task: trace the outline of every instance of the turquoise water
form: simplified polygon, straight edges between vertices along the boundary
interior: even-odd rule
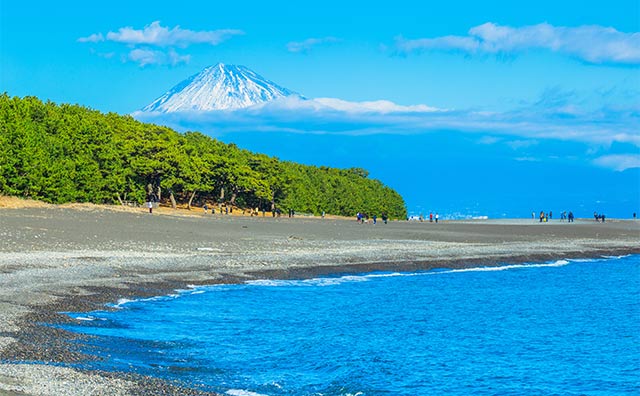
[[[129,371],[176,380],[229,395],[635,395],[640,392],[640,255],[596,260],[563,260],[552,263],[413,273],[380,273],[294,281],[257,281],[246,284],[197,287],[171,296],[135,301],[121,301],[115,310],[70,315],[84,320],[68,329],[97,336],[83,346],[85,351],[104,357],[104,361],[88,363],[90,368]]]

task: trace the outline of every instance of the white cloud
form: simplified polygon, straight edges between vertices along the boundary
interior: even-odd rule
[[[95,43],[108,42],[126,45],[126,53],[120,53],[122,61],[132,61],[137,63],[141,66],[152,65],[176,65],[182,63],[188,63],[191,55],[179,55],[173,47],[185,48],[194,44],[218,45],[234,36],[245,34],[241,30],[227,29],[208,31],[194,31],[178,27],[170,28],[161,26],[159,21],[155,21],[141,29],[135,29],[131,27],[124,27],[115,32],[107,32],[106,37],[101,33],[94,33],[89,36],[79,38],[77,42],[88,43]],[[100,55],[101,53],[92,49],[91,51]],[[110,52],[110,58],[116,53]]]
[[[538,141],[529,139],[530,140],[514,140],[505,142],[508,146],[514,150],[517,150],[531,147],[536,145],[539,143]]]
[[[525,157],[518,157],[514,158],[515,161],[522,162],[539,162],[543,161],[539,158],[527,156]]]
[[[333,112],[349,114],[380,114],[403,113],[419,113],[439,111],[444,110],[424,105],[411,105],[407,106],[401,105],[385,100],[356,102],[333,98],[322,98],[308,99],[298,96],[290,96],[267,102],[247,108],[247,111],[252,112],[291,111],[309,111],[317,113],[328,112]]]
[[[497,143],[501,141],[501,139],[493,136],[482,136],[478,141],[479,144],[488,145],[492,145]]]
[[[640,32],[624,33],[613,28],[594,25],[571,27],[554,26],[547,23],[520,27],[503,26],[492,23],[486,23],[470,29],[467,36],[448,36],[410,40],[400,37],[396,39],[396,50],[404,54],[424,50],[457,50],[469,53],[486,53],[493,54],[504,53],[508,54],[521,52],[531,49],[543,49],[565,54],[575,57],[583,61],[597,64],[604,63],[636,65],[640,65]]]
[[[91,35],[86,37],[82,37],[77,40],[79,42],[100,42],[104,41],[104,36],[100,33],[96,33],[95,34],[91,34]]]
[[[289,42],[287,45],[287,51],[295,53],[308,52],[314,47],[319,45],[333,43],[341,41],[340,39],[333,37],[326,37],[322,38],[310,38],[300,42]]]
[[[106,40],[125,44],[136,45],[150,45],[162,47],[171,46],[186,47],[193,44],[202,44],[217,45],[236,35],[241,35],[245,33],[240,30],[232,29],[225,29],[209,31],[194,31],[180,28],[180,26],[176,26],[171,29],[161,26],[159,21],[155,21],[141,29],[135,29],[131,27],[125,27],[121,28],[116,32],[108,32],[106,36]]]
[[[130,51],[128,55],[128,59],[139,64],[140,66],[153,65],[175,65],[181,63],[188,63],[190,59],[190,55],[180,55],[172,49],[166,52],[164,51],[155,50],[144,48],[138,48]]]
[[[405,106],[396,104],[390,101],[384,100],[355,102],[332,98],[319,98],[311,100],[329,109],[351,113],[376,113],[380,114],[399,113],[418,113],[440,111],[439,109],[421,104]]]
[[[593,162],[597,165],[603,167],[612,169],[618,171],[623,171],[627,169],[636,168],[640,168],[640,154],[613,154],[611,155],[607,155],[596,158]]]

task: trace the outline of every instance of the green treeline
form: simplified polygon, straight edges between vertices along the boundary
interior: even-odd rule
[[[141,203],[154,199],[175,205],[195,205],[224,203],[240,207],[289,210],[318,214],[324,211],[329,214],[351,216],[358,212],[381,215],[384,211],[392,218],[406,218],[406,207],[400,195],[377,180],[368,179],[368,171],[359,168],[341,169],[301,165],[241,149],[233,144],[226,144],[197,132],[180,133],[168,128],[136,121],[131,117],[110,113],[106,114],[76,105],[45,103],[34,97],[12,98],[5,93],[0,98],[0,194],[29,197],[55,203],[78,202],[106,203],[131,202]]]

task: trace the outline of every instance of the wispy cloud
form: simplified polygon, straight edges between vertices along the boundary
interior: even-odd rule
[[[341,41],[340,39],[333,37],[325,37],[323,38],[310,38],[300,42],[289,42],[287,45],[287,51],[294,53],[301,53],[308,52],[314,47],[325,44],[335,43]]]
[[[88,36],[80,38],[76,41],[83,43],[112,43],[126,45],[128,53],[122,59],[135,62],[141,66],[150,65],[176,65],[182,63],[187,63],[190,59],[190,55],[179,55],[173,47],[184,48],[198,44],[217,46],[235,36],[244,34],[242,30],[232,29],[224,29],[205,31],[194,31],[176,26],[172,28],[162,26],[159,21],[155,21],[141,29],[136,29],[132,27],[123,27],[114,32],[110,31],[104,35],[100,33],[94,33]]]
[[[122,27],[116,32],[108,32],[106,36],[106,40],[120,43],[136,45],[150,45],[162,47],[171,46],[186,47],[193,44],[202,44],[217,45],[229,39],[234,36],[244,34],[244,31],[233,29],[224,29],[209,31],[195,31],[187,29],[182,29],[179,25],[171,28],[161,26],[159,21],[155,21],[141,29],[135,29],[131,27]]]
[[[406,39],[402,37],[396,38],[395,47],[398,52],[406,54],[420,51],[433,50],[453,50],[465,52],[471,54],[481,53],[494,54],[515,54],[532,49],[542,49],[568,55],[589,63],[598,64],[611,64],[640,65],[640,32],[627,33],[618,31],[614,28],[592,25],[573,27],[554,26],[548,23],[519,27],[502,26],[490,22],[471,28],[466,36],[445,36],[432,38]]]
[[[190,59],[190,55],[179,55],[175,50],[171,49],[165,52],[165,51],[154,50],[146,48],[137,48],[130,51],[128,55],[128,59],[139,64],[140,66],[153,65],[176,65],[180,63],[188,63]]]
[[[77,40],[79,42],[85,43],[86,42],[91,42],[95,43],[96,42],[100,42],[104,41],[104,36],[100,33],[95,33],[86,37],[82,37]]]
[[[593,162],[597,165],[603,167],[612,169],[618,171],[623,171],[627,169],[640,168],[640,152],[635,154],[619,154],[607,155],[596,158]]]
[[[304,109],[318,111],[334,111],[343,112],[349,114],[380,114],[403,113],[420,113],[438,111],[443,111],[437,108],[428,106],[423,104],[406,106],[397,104],[393,102],[385,100],[353,102],[335,98],[321,98],[302,100],[294,97],[282,101],[291,101],[291,109]],[[268,103],[264,106],[271,106]]]

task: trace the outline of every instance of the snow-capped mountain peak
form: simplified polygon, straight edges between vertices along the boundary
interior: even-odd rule
[[[243,108],[285,97],[299,95],[264,78],[245,66],[218,64],[209,67],[181,82],[141,110],[145,112],[158,112],[167,113],[183,111],[198,111],[227,110]]]

